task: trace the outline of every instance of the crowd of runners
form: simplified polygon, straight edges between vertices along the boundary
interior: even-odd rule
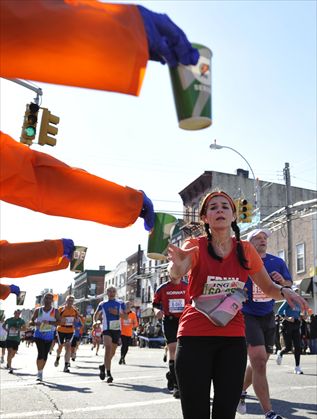
[[[201,218],[205,226],[206,236],[188,239],[181,248],[169,244],[169,280],[156,289],[153,301],[154,322],[162,325],[165,341],[163,361],[168,362],[168,369],[166,373],[167,387],[175,398],[180,399],[184,419],[210,418],[210,390],[213,382],[212,417],[230,419],[247,412],[247,389],[252,385],[266,419],[282,419],[273,409],[270,398],[266,369],[268,358],[275,352],[277,365],[281,365],[284,354],[294,350],[294,373],[300,375],[304,373],[300,365],[303,338],[301,334],[304,322],[311,336],[305,336],[306,350],[316,354],[316,316],[310,312],[307,303],[298,293],[285,263],[282,259],[266,253],[270,230],[257,229],[249,233],[247,240],[242,241],[235,219],[235,206],[231,198],[224,192],[215,192],[207,195],[201,209]],[[34,329],[34,335],[26,341],[34,341],[37,348],[37,381],[43,381],[43,373],[49,354],[55,354],[54,366],[58,367],[63,359],[63,373],[71,373],[71,360],[75,361],[78,348],[84,333],[85,319],[75,306],[74,296],[68,295],[64,305],[58,309],[53,307],[53,294],[48,293],[44,296],[42,306],[36,308],[28,325]],[[115,287],[111,286],[106,290],[107,298],[99,304],[94,313],[91,331],[91,355],[99,355],[103,350],[103,362],[96,371],[96,376],[110,384],[115,380],[111,368],[117,346],[121,344],[119,364],[125,365],[128,351],[139,328],[139,320],[130,302],[117,299]],[[1,363],[5,364],[10,374],[14,373],[12,362],[20,344],[21,333],[28,328],[17,309],[13,317],[0,320]],[[276,315],[280,319],[282,339],[276,339]],[[276,314],[274,308],[276,299],[285,300]],[[236,235],[233,239],[228,228],[219,228],[230,225]],[[230,383],[226,378],[229,374],[231,378]]]

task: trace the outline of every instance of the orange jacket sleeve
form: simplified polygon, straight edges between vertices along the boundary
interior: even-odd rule
[[[58,84],[118,92],[137,95],[141,87],[148,58],[148,45],[142,17],[135,5],[101,3],[95,0],[32,0],[21,6],[21,0],[4,0],[0,2],[1,44],[0,54],[1,66],[1,76],[8,78],[20,78]]]
[[[10,294],[11,293],[10,286],[5,284],[0,284],[0,298],[1,300],[5,300]]]
[[[39,242],[15,243],[9,243],[6,241],[0,241],[0,277],[6,277],[15,278],[47,272],[59,270],[67,268],[69,264],[69,260],[65,257],[63,257],[63,249],[64,251],[62,240],[47,240]]]
[[[143,203],[143,196],[141,192],[131,188],[121,186],[93,175],[81,169],[73,168],[49,155],[33,150],[21,143],[16,142],[9,136],[0,132],[0,198],[4,201],[50,215],[60,216],[93,221],[115,227],[126,227],[134,223],[140,214]]]

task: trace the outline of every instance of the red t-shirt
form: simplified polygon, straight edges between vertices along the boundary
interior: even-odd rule
[[[198,246],[197,253],[193,259],[193,263],[189,277],[189,294],[191,299],[200,296],[203,292],[206,282],[211,280],[220,281],[240,281],[245,283],[250,275],[254,274],[262,269],[263,263],[255,248],[248,242],[242,241],[246,258],[248,261],[249,270],[244,269],[239,263],[236,252],[236,239],[232,237],[233,243],[233,248],[229,255],[221,261],[214,259],[208,254],[206,237],[192,238],[185,242],[185,247],[190,248],[194,246]],[[237,314],[227,325],[223,327],[217,326],[203,314],[198,311],[191,305],[187,305],[184,310],[180,319],[178,331],[178,337],[183,336],[244,336],[245,334],[243,317],[240,311]]]
[[[159,308],[163,311],[165,316],[170,316],[179,317],[183,311],[186,304],[190,302],[188,291],[188,284],[183,279],[179,284],[175,284],[170,281],[163,283],[156,291],[154,297],[153,303],[153,307]]]

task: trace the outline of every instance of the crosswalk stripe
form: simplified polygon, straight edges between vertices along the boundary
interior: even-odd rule
[[[122,403],[110,405],[102,406],[94,406],[82,408],[67,409],[57,410],[56,411],[50,410],[37,411],[27,412],[11,413],[5,414],[1,414],[1,419],[8,419],[34,417],[36,416],[39,417],[47,415],[52,415],[60,416],[62,412],[62,414],[74,413],[79,412],[90,412],[107,410],[127,408],[136,407],[141,407],[145,406],[179,402],[179,401],[172,397],[163,399],[144,401],[140,402],[136,402]]]

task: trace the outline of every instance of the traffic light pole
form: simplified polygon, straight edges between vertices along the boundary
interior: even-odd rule
[[[255,176],[254,172],[250,164],[244,156],[234,148],[228,146],[224,146],[216,144],[216,140],[214,140],[214,144],[211,144],[209,147],[212,149],[221,149],[223,148],[228,149],[235,152],[236,153],[245,161],[249,168],[252,174],[254,181],[254,209],[257,209],[258,207],[258,189],[257,180]]]
[[[37,93],[37,95],[35,99],[34,97],[34,101],[38,106],[39,104],[39,99],[43,94],[43,93],[41,88],[38,88],[22,80],[18,79],[3,78],[18,84],[31,90]]]

